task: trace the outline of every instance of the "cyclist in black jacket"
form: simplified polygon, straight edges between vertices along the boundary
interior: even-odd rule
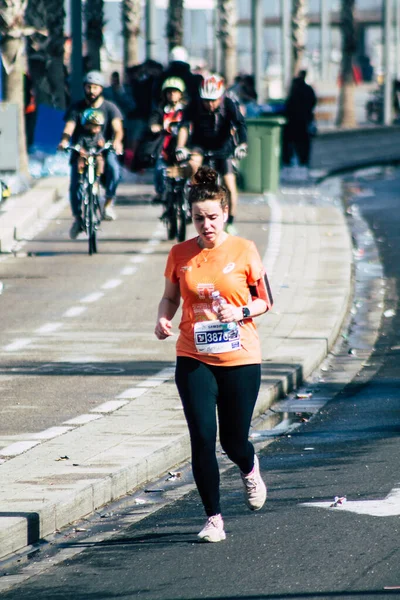
[[[229,215],[226,228],[228,233],[235,234],[234,218],[236,214],[237,200],[236,178],[233,165],[234,157],[239,160],[247,155],[247,131],[246,124],[238,103],[226,96],[224,82],[221,76],[214,74],[204,79],[200,87],[200,99],[191,103],[185,110],[178,134],[176,156],[178,161],[184,161],[190,156],[189,164],[192,176],[203,163],[204,155],[208,150],[214,152],[222,157],[215,160],[216,169],[223,177],[224,183],[229,192]],[[237,139],[237,145],[235,146],[233,133]]]

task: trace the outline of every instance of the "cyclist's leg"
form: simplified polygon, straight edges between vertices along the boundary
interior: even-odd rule
[[[116,191],[120,180],[120,166],[118,160],[118,158],[114,152],[107,152],[105,159],[105,176],[106,198],[104,209],[106,219],[113,220],[117,217],[116,216],[113,208],[113,204],[115,200]]]
[[[190,160],[189,160],[188,164],[189,170],[188,177],[192,177],[197,171],[201,166],[203,163],[203,156],[199,150],[197,149],[193,149]]]
[[[224,184],[228,190],[229,194],[229,211],[226,229],[229,233],[235,233],[235,229],[233,225],[237,212],[238,194],[237,190],[236,175],[234,171],[232,158],[229,158],[222,161],[221,169],[220,171],[223,176]]]
[[[154,186],[156,193],[156,195],[153,201],[156,204],[162,204],[162,198],[164,190],[163,169],[166,165],[166,163],[161,155],[157,159],[156,164],[154,170]]]
[[[82,212],[82,198],[80,186],[81,175],[79,174],[77,162],[76,161],[71,164],[70,173],[70,187],[69,192],[71,209],[74,220],[70,229],[69,234],[71,239],[75,239],[83,229]]]

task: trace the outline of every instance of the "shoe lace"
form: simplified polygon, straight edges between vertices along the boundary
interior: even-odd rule
[[[210,527],[214,527],[219,528],[221,523],[221,517],[218,515],[214,515],[210,517],[209,517],[206,524],[206,528]]]

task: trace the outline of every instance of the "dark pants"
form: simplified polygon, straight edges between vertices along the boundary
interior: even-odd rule
[[[302,126],[288,126],[284,127],[283,136],[282,161],[284,166],[290,166],[293,158],[296,155],[301,166],[309,166],[311,151],[311,136],[308,130],[308,125]]]
[[[246,474],[250,472],[254,465],[254,448],[248,439],[251,420],[261,381],[261,369],[259,364],[230,367],[215,367],[190,358],[178,357],[175,377],[190,432],[193,475],[207,515],[211,516],[220,513],[219,470],[216,455],[216,440],[217,430],[216,407],[218,411],[219,435],[222,448],[230,459]]]

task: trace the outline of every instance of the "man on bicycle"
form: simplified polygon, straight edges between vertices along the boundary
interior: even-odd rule
[[[198,170],[208,152],[215,153],[217,158],[213,161],[217,171],[222,175],[225,185],[229,192],[229,214],[226,229],[227,233],[236,234],[234,223],[237,205],[237,190],[233,159],[235,158],[239,160],[247,155],[247,130],[245,121],[238,104],[233,100],[225,95],[225,87],[223,78],[216,73],[204,79],[200,87],[200,97],[199,101],[192,102],[185,110],[178,134],[176,156],[178,161],[184,161],[190,156],[189,164],[192,175]],[[235,148],[233,133],[237,138],[238,144]],[[190,136],[189,148],[186,147]]]
[[[123,133],[122,114],[116,105],[103,97],[103,91],[105,83],[103,75],[97,71],[89,71],[84,78],[84,99],[74,104],[68,109],[64,118],[66,122],[59,146],[60,150],[71,144],[75,145],[84,133],[83,115],[88,108],[94,108],[98,112],[103,113],[104,119],[102,126],[101,133],[106,140],[112,140],[114,152],[110,151],[105,153],[105,177],[106,199],[104,209],[104,219],[113,221],[116,217],[113,207],[116,191],[120,177],[120,167],[116,154],[122,154],[123,148]],[[82,220],[81,199],[79,193],[79,175],[76,155],[71,155],[70,202],[74,220],[70,230],[70,239],[75,239],[83,229]]]

